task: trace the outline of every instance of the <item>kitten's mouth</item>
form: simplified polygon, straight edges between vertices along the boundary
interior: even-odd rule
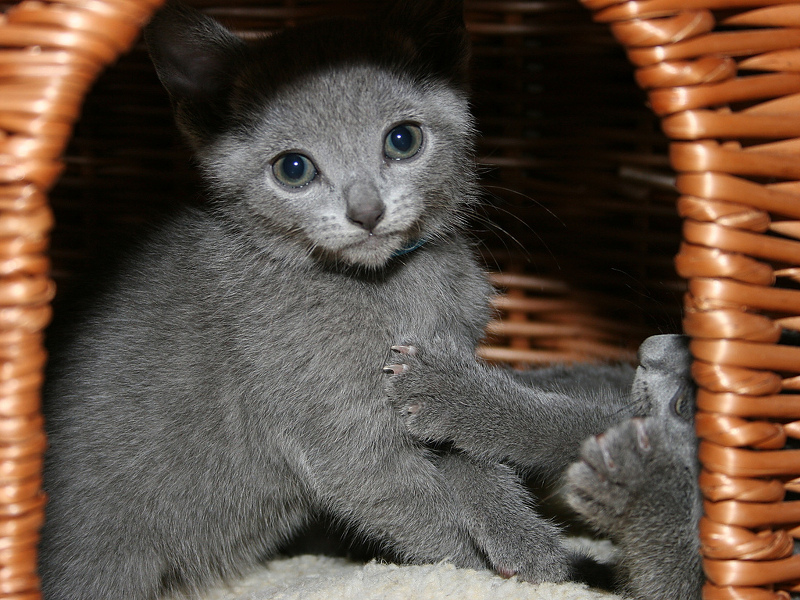
[[[406,235],[395,233],[378,233],[370,232],[367,236],[358,241],[345,246],[338,252],[341,257],[351,264],[361,264],[366,266],[377,267],[382,266],[406,246]]]

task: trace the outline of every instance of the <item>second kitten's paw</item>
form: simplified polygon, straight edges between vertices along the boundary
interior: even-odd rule
[[[653,600],[698,599],[703,581],[696,527],[702,513],[702,501],[698,486],[697,442],[694,430],[694,387],[690,377],[690,358],[686,339],[679,336],[658,336],[647,339],[640,349],[640,363],[632,388],[632,394],[648,417],[627,420],[584,442],[579,460],[568,468],[564,488],[567,502],[584,521],[615,542],[618,552],[620,583],[631,598]]]
[[[580,460],[568,468],[565,488],[567,503],[588,522],[606,534],[616,522],[626,517],[651,472],[650,460],[653,449],[653,443],[646,427],[646,419],[635,418],[625,422],[585,441],[581,449]]]
[[[613,539],[619,540],[637,528],[645,531],[673,515],[690,514],[697,495],[696,441],[692,424],[678,418],[650,417],[631,419],[585,441],[581,449],[580,460],[569,467],[566,475],[565,490],[567,502],[585,521]]]

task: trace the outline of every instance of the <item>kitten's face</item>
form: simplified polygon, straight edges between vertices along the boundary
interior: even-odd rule
[[[435,237],[458,225],[465,207],[475,199],[471,153],[472,123],[463,95],[442,84],[418,84],[372,65],[337,66],[292,83],[273,95],[246,131],[230,131],[199,153],[202,163],[217,189],[227,198],[239,198],[255,222],[264,227],[264,236],[280,236],[300,243],[314,256],[370,267],[382,266],[400,249],[419,240]]]
[[[210,18],[178,3],[168,2],[146,29],[147,43],[160,78],[171,97],[177,123],[195,149],[221,209],[274,250],[289,249],[329,262],[377,268],[406,246],[443,235],[462,224],[464,211],[476,199],[476,179],[471,158],[473,128],[464,91],[468,46],[460,0],[385,0],[369,18],[315,22],[247,43]]]

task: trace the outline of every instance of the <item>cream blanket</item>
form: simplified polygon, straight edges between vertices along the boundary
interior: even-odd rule
[[[218,588],[204,595],[201,600],[459,600],[622,600],[619,596],[591,589],[581,584],[572,583],[532,585],[515,579],[504,579],[488,571],[476,571],[456,568],[448,564],[417,566],[403,566],[373,562],[366,564],[351,562],[344,559],[313,555],[273,560],[243,579]]]

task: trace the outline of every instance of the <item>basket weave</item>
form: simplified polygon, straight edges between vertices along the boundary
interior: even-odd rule
[[[800,516],[800,503],[784,497],[800,490],[800,450],[785,449],[787,438],[800,438],[800,348],[785,344],[800,323],[800,4],[751,0],[584,0],[590,12],[573,1],[467,0],[467,22],[474,41],[474,104],[483,135],[478,159],[485,171],[488,207],[474,227],[502,295],[482,353],[487,359],[523,365],[556,361],[627,358],[646,334],[679,329],[684,295],[683,328],[693,337],[703,468],[701,484],[708,503],[701,529],[709,599],[784,598],[800,575],[800,557],[790,555]],[[160,0],[27,0],[6,8],[0,22],[0,598],[38,599],[34,549],[44,507],[40,473],[44,439],[38,397],[45,357],[41,344],[54,292],[53,279],[66,290],[91,258],[104,255],[181,197],[195,198],[197,187],[185,154],[172,129],[168,105],[136,37]],[[359,1],[311,0],[196,2],[246,36],[321,15],[359,10]],[[674,275],[673,258],[680,244],[677,267],[688,283]]]

